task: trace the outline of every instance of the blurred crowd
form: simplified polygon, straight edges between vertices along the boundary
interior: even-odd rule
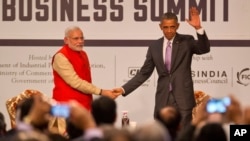
[[[14,107],[15,111],[10,112],[11,122],[11,129],[6,130],[6,125],[5,118],[9,117],[0,113],[0,140],[3,141],[229,141],[229,129],[230,125],[250,124],[250,107],[243,107],[240,102],[232,95],[228,95],[229,101],[228,105],[225,105],[225,111],[208,111],[207,106],[212,99],[216,99],[207,95],[200,97],[195,97],[198,101],[193,113],[193,120],[189,125],[182,127],[180,123],[182,117],[178,110],[171,106],[167,106],[158,111],[155,119],[154,120],[139,124],[135,127],[130,126],[118,127],[115,124],[117,120],[117,104],[115,100],[105,96],[99,96],[92,102],[91,112],[86,109],[80,104],[73,100],[62,104],[65,106],[54,110],[58,110],[61,112],[53,111],[54,106],[63,105],[55,101],[51,101],[42,94],[33,94],[18,101]],[[7,102],[13,109],[13,102],[12,105]],[[9,111],[11,108],[7,106]]]

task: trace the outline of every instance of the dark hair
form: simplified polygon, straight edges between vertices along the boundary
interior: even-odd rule
[[[75,139],[83,135],[84,133],[85,132],[81,129],[77,127],[72,123],[68,120],[70,119],[66,119],[66,131],[70,140]]]
[[[34,103],[34,99],[32,95],[31,97],[27,98],[26,98],[21,101],[20,102],[17,106],[17,108],[20,112],[20,116],[19,114],[20,117],[17,117],[20,119],[17,119],[22,121],[24,118],[24,117],[28,115]]]
[[[168,129],[169,132],[172,138],[176,138],[177,134],[177,131],[179,127],[182,117],[180,112],[176,108],[171,106],[166,106],[168,107],[165,107],[156,112],[156,120],[157,120],[162,124],[164,125],[166,129]],[[161,110],[165,108],[171,108],[171,110],[167,113],[161,113]]]
[[[68,139],[62,135],[58,133],[49,133],[48,136],[51,141],[69,141],[69,139]]]
[[[202,127],[198,135],[195,140],[196,141],[227,141],[227,137],[225,132],[221,124],[217,123],[208,123]]]
[[[4,135],[6,132],[6,125],[4,117],[4,116],[0,111],[0,137]]]
[[[168,13],[164,13],[161,18],[161,21],[165,19],[170,20],[168,19],[172,19],[176,20],[177,23],[178,21],[178,17],[176,16],[177,15],[171,12],[166,12]]]
[[[35,102],[34,95],[31,95],[33,96],[24,99],[18,103],[17,107],[17,111],[18,109],[20,113],[19,112],[19,117],[16,118],[20,118],[17,120],[23,121],[26,116],[29,115],[30,112]],[[50,123],[47,122],[45,123],[43,123],[38,125],[32,124],[33,127],[37,129],[42,131],[48,128],[48,124]]]
[[[113,124],[115,122],[116,118],[116,110],[117,106],[115,101],[114,100],[110,98],[105,96],[101,96],[93,101],[92,106],[92,113],[94,118],[97,125],[104,124]]]

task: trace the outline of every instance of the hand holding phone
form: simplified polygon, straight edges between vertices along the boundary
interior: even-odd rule
[[[230,97],[225,97],[221,99],[210,99],[207,104],[206,107],[207,112],[210,113],[225,113],[227,108],[227,105],[228,107],[231,103],[231,101]]]
[[[64,103],[61,103],[57,104],[53,104],[51,108],[51,115],[55,116],[56,117],[61,117],[68,118],[70,114],[70,108],[68,104]]]

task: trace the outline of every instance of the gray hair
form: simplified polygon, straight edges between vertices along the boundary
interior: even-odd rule
[[[65,30],[65,37],[69,37],[70,32],[76,30],[81,30],[80,27],[76,26],[69,26],[71,27],[67,27]]]
[[[165,129],[163,125],[157,121],[151,121],[146,123],[145,123],[137,127],[133,133],[134,137],[136,141],[171,141],[171,138],[169,133],[167,129]]]

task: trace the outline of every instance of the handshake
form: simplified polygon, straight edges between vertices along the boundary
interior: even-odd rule
[[[100,95],[106,96],[111,98],[114,99],[118,97],[118,96],[123,94],[124,93],[124,89],[121,87],[117,88],[115,88],[111,90],[101,89]]]

